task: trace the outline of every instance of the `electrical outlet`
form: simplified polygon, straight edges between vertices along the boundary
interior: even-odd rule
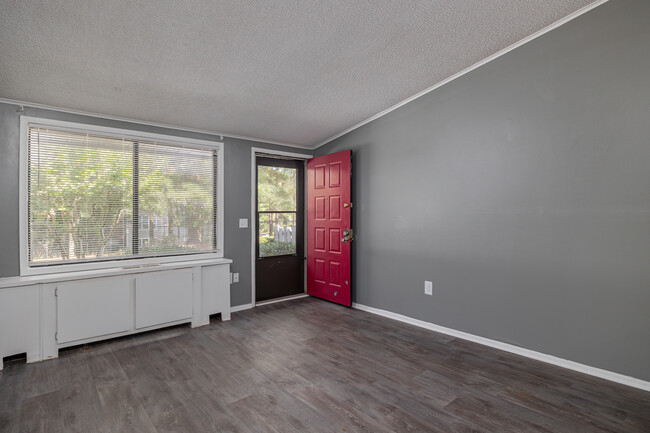
[[[433,285],[431,281],[425,281],[424,284],[424,291],[425,295],[433,295]]]
[[[239,273],[233,273],[233,283],[238,283],[239,281]]]

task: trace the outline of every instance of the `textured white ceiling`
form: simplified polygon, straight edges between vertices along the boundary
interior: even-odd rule
[[[0,5],[0,97],[107,115],[277,141],[309,147],[425,89],[579,9],[594,0],[439,0],[417,1],[373,0],[295,0],[273,1],[236,0],[228,1],[200,0],[155,1],[106,0],[8,0]]]

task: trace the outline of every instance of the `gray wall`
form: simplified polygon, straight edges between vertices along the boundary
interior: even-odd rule
[[[299,153],[311,154],[314,152],[308,150],[269,145],[257,142],[242,140],[231,139],[224,137],[225,149],[225,161],[227,166],[225,172],[225,240],[225,256],[234,260],[231,270],[240,273],[240,282],[231,286],[231,304],[235,306],[253,302],[251,298],[251,236],[254,231],[253,221],[250,221],[251,209],[251,147],[257,147]],[[238,229],[238,218],[249,218],[249,229]]]
[[[251,303],[251,244],[252,222],[249,220],[249,229],[238,229],[238,218],[250,218],[251,210],[251,147],[258,147],[302,153],[308,152],[304,150],[224,137],[225,184],[224,209],[224,256],[233,260],[231,271],[240,273],[240,282],[231,286],[231,302],[233,306]],[[0,103],[0,277],[19,276],[19,226],[18,222],[19,204],[19,117],[17,106]],[[97,118],[41,109],[26,107],[24,115],[121,128],[215,141],[219,141],[219,136],[214,136]]]
[[[317,150],[317,154],[353,149],[354,230],[358,235],[353,256],[355,302],[650,381],[650,2],[612,0],[575,20],[370,123]],[[434,297],[423,295],[423,280],[433,280]]]

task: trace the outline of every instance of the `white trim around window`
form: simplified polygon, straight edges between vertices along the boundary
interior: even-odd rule
[[[19,204],[19,234],[20,272],[21,276],[49,274],[63,272],[116,268],[188,261],[223,258],[224,204],[224,158],[223,143],[123,129],[100,126],[25,116],[21,116],[20,121]],[[215,192],[217,195],[216,250],[211,252],[169,256],[128,258],[104,261],[37,266],[29,266],[28,249],[28,141],[29,128],[34,126],[72,132],[93,134],[138,140],[155,141],[181,147],[216,150],[217,154],[217,175]]]

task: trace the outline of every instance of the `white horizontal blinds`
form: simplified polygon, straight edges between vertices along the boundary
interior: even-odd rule
[[[138,254],[147,256],[205,252],[211,252],[216,249],[215,216],[216,197],[215,184],[215,152],[211,150],[178,147],[138,140],[138,177],[137,181],[138,221]]]
[[[217,251],[217,228],[218,224],[217,195],[218,163],[216,150],[188,148],[168,143],[159,143],[132,138],[52,129],[30,124],[28,131],[28,258],[30,267],[80,262],[116,260],[129,258],[187,254]]]
[[[133,146],[130,140],[73,132],[59,131],[31,126],[28,131],[29,160],[28,183],[28,208],[29,228],[28,257],[30,265],[41,265],[122,258],[132,255],[131,240],[132,214]]]

